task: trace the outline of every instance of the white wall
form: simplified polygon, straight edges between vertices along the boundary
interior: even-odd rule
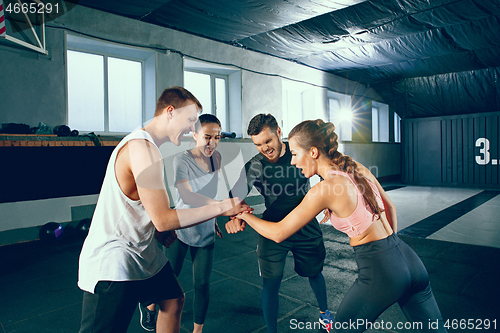
[[[242,71],[242,126],[244,137],[248,137],[247,132],[248,124],[255,115],[262,113],[274,115],[278,123],[281,124],[282,118],[282,79],[278,77],[268,77],[263,75],[245,71]]]

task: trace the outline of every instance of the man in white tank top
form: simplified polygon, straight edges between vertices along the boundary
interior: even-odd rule
[[[194,125],[202,108],[200,102],[186,88],[174,87],[165,90],[158,100],[154,117],[144,128],[128,135],[120,142],[111,155],[89,232],[80,255],[78,285],[84,292],[80,333],[111,332],[126,332],[138,301],[144,305],[159,304],[156,332],[180,332],[180,318],[184,301],[184,294],[167,260],[154,238],[168,246],[175,238],[174,230],[203,222],[220,215],[230,216],[249,208],[239,204],[238,199],[226,199],[217,204],[197,208],[177,210],[171,209],[163,177],[163,161],[158,147],[168,141],[179,146],[184,135],[194,131]]]

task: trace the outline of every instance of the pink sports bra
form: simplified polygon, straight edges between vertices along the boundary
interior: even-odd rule
[[[338,230],[345,233],[351,238],[362,234],[372,225],[375,219],[375,215],[372,211],[369,205],[366,204],[363,195],[357,186],[355,181],[353,175],[345,172],[332,170],[328,172],[334,174],[346,177],[352,182],[358,192],[357,197],[357,204],[355,210],[349,217],[341,218],[330,214],[330,220],[333,226]],[[379,207],[383,209],[384,205],[379,190],[372,182],[368,180],[369,183],[376,196],[376,200]]]

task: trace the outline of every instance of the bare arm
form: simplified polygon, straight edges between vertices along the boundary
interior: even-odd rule
[[[307,194],[299,205],[282,220],[276,223],[263,220],[249,213],[242,213],[237,217],[241,217],[244,220],[255,230],[261,235],[278,243],[287,239],[311,221],[323,210],[328,207],[328,202],[333,199],[323,193],[330,193],[324,190],[324,186],[329,186],[323,182],[320,182],[313,187]]]
[[[383,201],[386,216],[389,224],[395,233],[397,233],[397,218],[396,207],[391,200],[379,182],[376,178],[367,168],[360,164],[361,163],[355,162],[357,163],[359,172],[377,186]]]
[[[182,179],[176,182],[176,187],[183,202],[191,206],[198,207],[206,205],[215,204],[220,203],[220,201],[215,200],[199,194],[193,191],[192,188],[187,179]]]
[[[219,203],[219,201],[209,197],[207,197],[198,193],[194,192],[192,187],[190,183],[191,178],[197,177],[193,175],[193,169],[189,166],[191,165],[186,159],[187,156],[191,156],[189,160],[193,159],[193,161],[196,165],[196,159],[190,154],[186,155],[182,154],[175,157],[173,161],[174,173],[175,186],[183,202],[188,205],[195,207],[199,207],[211,204]],[[217,184],[210,183],[212,187],[217,187]],[[214,152],[218,155],[218,152]]]
[[[158,231],[162,232],[186,227],[206,221],[222,214],[232,208],[235,204],[237,200],[226,199],[221,202],[201,207],[189,209],[180,209],[176,210],[170,208],[168,196],[163,179],[163,162],[160,153],[157,148],[145,140],[133,140],[129,142],[130,168],[137,187],[138,195],[146,211],[150,217],[152,222]]]
[[[262,171],[261,164],[258,162],[251,160],[246,163],[244,168],[241,170],[240,175],[237,181],[231,190],[230,193],[231,196],[236,196],[244,199],[252,189]],[[246,226],[246,222],[238,217],[234,216],[225,224],[226,230],[229,234],[236,233],[240,231],[244,231]],[[245,201],[241,202],[246,205]]]
[[[179,180],[176,185],[183,202],[191,206],[199,207],[209,205],[219,204],[222,202],[217,200],[206,197],[195,192],[193,192],[192,188],[187,180]],[[237,204],[229,210],[224,212],[222,215],[227,216],[235,215],[243,211],[249,211],[253,209],[248,206],[243,200],[238,204]]]
[[[388,196],[387,194],[378,181],[376,181],[376,185],[379,190],[380,193],[384,204],[385,213],[388,221],[391,227],[396,234],[397,232],[397,218],[396,207]]]

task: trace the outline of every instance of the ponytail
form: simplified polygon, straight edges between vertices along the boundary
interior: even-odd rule
[[[338,166],[340,170],[353,175],[358,190],[363,194],[366,204],[368,204],[374,214],[379,215],[385,210],[379,207],[377,203],[376,196],[369,183],[367,178],[360,174],[357,169],[357,164],[350,156],[344,155],[337,150],[338,146],[338,136],[335,132],[335,125],[330,122],[325,122],[320,119],[316,120],[307,120],[300,123],[294,127],[288,136],[289,140],[293,137],[296,137],[296,141],[303,149],[308,150],[312,147],[316,147],[321,152],[331,159],[334,164]],[[323,223],[328,216],[325,212],[325,217],[321,222]]]

